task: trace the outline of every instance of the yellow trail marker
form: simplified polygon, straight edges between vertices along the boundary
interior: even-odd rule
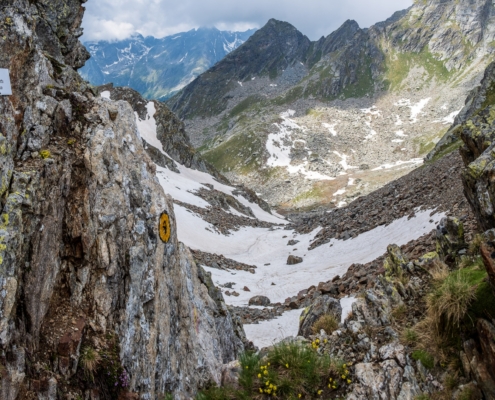
[[[170,227],[170,220],[168,214],[164,213],[160,216],[159,228],[159,232],[160,238],[163,242],[167,243],[169,241],[171,232]]]

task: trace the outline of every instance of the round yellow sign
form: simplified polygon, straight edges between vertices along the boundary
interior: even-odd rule
[[[160,218],[159,227],[159,234],[162,241],[166,243],[169,241],[171,233],[170,226],[170,220],[168,215],[169,214],[163,213]]]

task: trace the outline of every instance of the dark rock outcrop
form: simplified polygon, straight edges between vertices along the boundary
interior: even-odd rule
[[[337,321],[340,321],[342,313],[342,308],[339,301],[324,294],[323,296],[319,297],[307,308],[301,313],[298,336],[302,336],[307,337],[312,334],[312,327],[318,319],[324,315],[333,315]]]

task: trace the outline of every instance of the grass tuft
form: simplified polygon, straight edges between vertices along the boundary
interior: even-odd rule
[[[93,380],[93,375],[96,371],[101,361],[101,357],[99,353],[93,348],[88,346],[82,349],[80,359],[80,363],[86,374]]]
[[[434,366],[434,357],[428,352],[424,350],[417,350],[412,353],[412,358],[415,360],[420,360],[424,367],[428,369],[432,369]]]
[[[326,333],[328,335],[329,335],[338,329],[339,325],[339,323],[335,317],[335,316],[328,314],[324,315],[322,315],[313,325],[311,329],[314,334],[319,334],[322,328]]]

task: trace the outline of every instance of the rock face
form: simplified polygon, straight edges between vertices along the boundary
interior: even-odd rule
[[[14,95],[0,98],[0,363],[4,368],[0,397],[13,400],[34,397],[56,399],[58,393],[84,398],[103,396],[119,391],[128,398],[154,398],[173,392],[176,398],[190,398],[200,386],[221,381],[221,365],[234,359],[243,348],[241,327],[231,315],[206,274],[196,266],[188,249],[177,240],[173,205],[155,177],[155,166],[145,151],[138,135],[134,111],[128,102],[96,98],[75,71],[84,64],[88,54],[77,40],[82,33],[83,0],[49,1],[7,0],[0,12],[0,33],[4,39],[0,44],[0,68],[10,68]],[[95,376],[95,381],[70,379],[75,375],[86,376],[80,354],[91,351],[111,353],[120,375],[115,377],[116,385],[102,378],[103,360]]]
[[[342,308],[339,301],[331,297],[326,295],[319,297],[308,307],[303,311],[300,318],[299,331],[298,335],[301,336],[307,337],[312,334],[312,328],[315,322],[324,315],[333,315],[337,321],[340,321],[342,313]]]
[[[461,149],[461,154],[467,168],[463,174],[463,178],[466,195],[478,218],[479,223],[484,230],[495,228],[494,204],[495,194],[491,179],[495,156],[493,152],[494,147],[495,117],[495,63],[492,63],[487,70],[481,85],[474,93],[475,98],[465,106],[470,109],[474,104],[479,104],[477,111],[466,110],[467,119],[458,127],[464,145]]]
[[[495,270],[493,256],[493,247],[495,220],[494,210],[495,202],[495,189],[493,183],[493,177],[495,161],[494,144],[495,120],[495,62],[487,68],[480,86],[473,91],[468,99],[455,128],[464,144],[460,151],[466,167],[463,173],[464,192],[477,218],[480,227],[485,231],[485,242],[481,244],[480,252],[492,287],[495,291]],[[478,381],[486,398],[493,398],[495,394],[495,351],[493,344],[494,326],[489,321],[481,319],[476,323],[480,347],[472,340],[466,341],[463,346],[464,350],[461,354],[464,369],[469,376]]]

